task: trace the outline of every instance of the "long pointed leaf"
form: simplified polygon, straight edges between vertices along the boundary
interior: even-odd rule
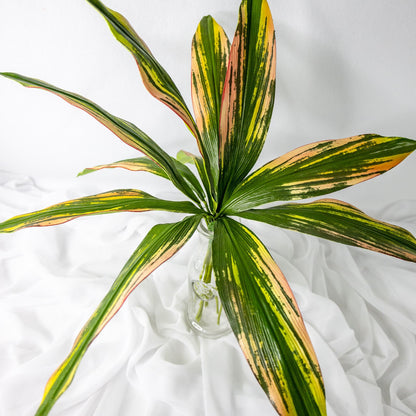
[[[227,204],[227,213],[246,210],[264,204],[280,200],[285,201],[307,198],[330,193],[367,180],[386,172],[398,164],[416,149],[416,141],[409,139],[397,137],[387,137],[371,134],[367,134],[342,139],[321,141],[302,146],[268,163],[249,176],[235,191],[231,199]]]
[[[178,171],[179,162],[169,156],[163,149],[141,130],[133,124],[109,113],[99,106],[87,99],[75,93],[69,92],[44,82],[40,80],[13,73],[0,73],[1,75],[18,82],[26,87],[43,89],[53,93],[66,101],[70,104],[87,112],[120,138],[125,143],[142,152],[150,158],[164,170],[174,185],[194,201],[198,201],[195,193],[201,197],[203,194],[199,184],[192,172],[188,170],[185,180]],[[188,183],[192,183],[191,188]]]
[[[218,150],[219,124],[221,100],[228,63],[230,44],[228,39],[222,27],[210,16],[206,16],[200,21],[192,42],[192,99],[196,122],[201,136],[201,152],[208,167],[207,171],[212,174],[211,182],[212,180],[211,189],[216,191],[218,180]]]
[[[0,232],[4,233],[13,232],[20,229],[37,226],[50,226],[64,223],[76,218],[84,216],[120,212],[139,212],[151,210],[159,210],[183,213],[190,213],[197,214],[202,212],[194,205],[188,201],[173,201],[161,200],[141,191],[137,190],[128,189],[126,190],[117,190],[72,200],[57,204],[41,210],[17,216],[0,223]]]
[[[121,168],[126,169],[132,171],[143,171],[151,173],[162,177],[168,180],[168,177],[163,169],[152,160],[146,157],[127,159],[115,162],[108,164],[98,165],[94,167],[85,169],[77,175],[80,176],[85,175],[102,169],[115,168]]]
[[[220,124],[219,151],[220,175],[220,190],[222,194],[228,189],[229,194],[234,187],[250,170],[258,158],[263,146],[269,126],[274,102],[276,67],[275,36],[273,22],[269,7],[266,0],[243,0],[240,9],[239,22],[231,48],[230,57],[222,100]]]
[[[213,244],[213,265],[216,276],[216,282],[220,297],[232,328],[249,363],[260,384],[281,416],[325,416],[325,400],[323,383],[318,364],[313,348],[294,297],[284,276],[260,240],[247,228],[228,218],[224,218],[216,222]]]
[[[153,271],[177,252],[193,234],[200,220],[199,216],[189,217],[178,223],[157,225],[151,229],[130,258],[122,270],[109,291],[77,337],[69,354],[63,362],[50,378],[45,389],[44,396],[35,416],[46,416],[56,401],[71,383],[82,358],[93,340],[116,313],[133,290]]]
[[[194,121],[179,91],[169,75],[155,58],[148,47],[137,34],[126,19],[119,13],[106,7],[100,0],[86,0],[100,12],[107,22],[115,38],[127,48],[131,52],[135,59],[138,66],[145,86],[153,96],[165,104],[181,117],[194,135],[199,140],[198,132]]]
[[[344,202],[332,199],[322,199],[311,203],[301,204],[287,204],[265,209],[255,209],[239,213],[240,217],[265,222],[277,226],[294,230],[324,238],[341,243],[368,249],[400,258],[404,260],[416,262],[416,239],[411,233],[400,227],[373,219],[355,207]]]

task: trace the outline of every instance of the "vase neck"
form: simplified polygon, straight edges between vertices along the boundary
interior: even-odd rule
[[[214,234],[213,231],[209,230],[205,222],[201,222],[198,227],[197,230],[200,237],[203,238],[210,240],[212,240]]]

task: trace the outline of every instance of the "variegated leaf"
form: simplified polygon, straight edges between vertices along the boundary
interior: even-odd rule
[[[172,158],[146,134],[133,124],[109,113],[91,101],[79,95],[64,90],[39,80],[13,73],[0,73],[0,75],[4,76],[20,83],[26,87],[43,89],[53,93],[66,101],[70,104],[85,111],[105,126],[121,139],[125,143],[142,152],[150,158],[164,170],[174,185],[192,199],[197,202],[198,198],[203,198],[203,192],[198,181],[189,169],[180,165],[181,163]],[[179,169],[185,170],[186,178],[179,173]]]
[[[195,122],[187,107],[185,102],[176,86],[166,71],[155,58],[148,47],[144,42],[137,34],[127,20],[119,13],[106,7],[100,0],[86,0],[100,12],[107,22],[115,38],[131,52],[135,59],[139,69],[145,86],[153,96],[165,104],[181,117],[195,137],[199,142],[199,137]]]
[[[70,352],[63,362],[53,374],[47,383],[42,401],[35,416],[46,416],[58,398],[70,385],[82,358],[93,340],[116,313],[133,290],[153,271],[177,252],[193,234],[201,218],[197,216],[186,218],[179,223],[157,225],[151,229],[126,264],[103,300],[79,333]]]
[[[230,194],[235,186],[243,179],[253,166],[262,150],[268,129],[274,103],[276,66],[275,36],[273,22],[269,7],[266,0],[243,0],[240,9],[239,21],[230,52],[230,60],[227,72],[222,100],[220,119],[219,146],[220,190],[221,194],[227,192],[225,199]]]
[[[221,100],[229,57],[230,43],[222,27],[210,16],[206,16],[200,21],[192,42],[192,99],[196,122],[201,136],[202,153],[208,172],[212,175],[211,182],[211,192],[216,190],[218,181],[218,150],[219,124]]]
[[[330,193],[364,181],[379,175],[394,167],[416,149],[416,141],[409,139],[397,137],[385,137],[373,134],[366,134],[342,139],[321,141],[302,146],[286,154],[271,161],[250,175],[235,191],[224,210],[228,213],[243,211],[264,204],[280,200],[284,201],[308,198]]]
[[[286,228],[310,234],[345,244],[364,248],[397,257],[406,260],[416,262],[416,239],[412,234],[403,228],[374,219],[353,206],[344,202],[332,199],[324,199],[304,204],[291,203],[265,209],[255,209],[239,213],[241,217],[271,224],[279,227]]]
[[[77,175],[80,176],[85,175],[102,169],[113,168],[121,168],[132,171],[143,171],[151,173],[162,177],[168,180],[168,177],[163,169],[152,160],[146,157],[127,159],[115,162],[108,164],[98,165],[94,167],[85,169]]]
[[[229,321],[243,352],[260,384],[281,416],[321,416],[326,414],[324,388],[318,362],[295,299],[285,278],[267,250],[257,237],[249,230],[232,219],[223,218],[216,222],[213,243],[213,263],[218,291]]]
[[[171,201],[159,199],[139,190],[128,189],[126,190],[117,190],[72,200],[57,204],[41,210],[17,216],[0,223],[0,232],[4,233],[13,232],[23,228],[39,226],[50,226],[64,223],[76,218],[84,216],[120,212],[139,212],[151,210],[159,210],[183,213],[189,213],[198,214],[202,211],[189,201]]]

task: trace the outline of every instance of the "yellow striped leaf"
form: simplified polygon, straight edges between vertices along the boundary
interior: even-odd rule
[[[87,0],[90,4],[98,10],[105,19],[116,39],[122,44],[131,52],[135,59],[139,69],[145,86],[153,96],[165,104],[181,117],[195,137],[199,140],[198,132],[193,118],[188,109],[184,100],[176,86],[169,75],[155,58],[148,47],[144,42],[137,34],[127,20],[119,13],[106,7],[100,0]]]
[[[183,213],[191,213],[196,214],[202,211],[189,201],[171,201],[159,199],[139,190],[127,189],[125,190],[116,190],[95,195],[72,200],[57,204],[41,210],[16,216],[10,219],[0,223],[0,232],[5,233],[13,232],[17,230],[29,227],[58,225],[79,217],[91,215],[104,214],[118,212],[139,212],[151,210],[159,210]]]
[[[307,198],[330,193],[370,179],[387,171],[398,164],[416,149],[416,141],[409,139],[397,137],[385,137],[373,134],[366,134],[342,139],[321,141],[302,146],[286,154],[271,161],[253,173],[237,188],[227,204],[226,213],[242,211],[264,204],[280,200],[285,201]]]
[[[228,39],[222,27],[210,16],[206,16],[201,21],[197,29],[192,42],[192,101],[195,114],[196,123],[201,135],[201,152],[208,167],[208,171],[213,175],[211,189],[215,192],[218,181],[218,147],[219,123],[221,100],[228,63],[230,44]]]
[[[85,169],[76,176],[82,176],[99,170],[111,168],[121,168],[132,171],[143,171],[151,173],[162,177],[168,180],[168,177],[163,169],[160,168],[155,162],[150,159],[146,157],[127,159],[115,162],[108,164],[98,165],[94,167]]]
[[[230,194],[237,183],[245,177],[256,161],[263,147],[269,125],[274,103],[276,67],[275,36],[273,21],[267,1],[263,0],[243,0],[241,5],[238,25],[231,48],[229,61],[222,100],[220,119],[219,146],[220,192]]]
[[[285,278],[267,250],[258,238],[249,230],[235,221],[228,218],[224,218],[216,222],[213,244],[213,263],[218,291],[232,329],[248,362],[258,381],[268,396],[272,404],[281,416],[321,416],[326,414],[323,382],[316,356],[295,299]]]
[[[177,223],[157,225],[151,229],[123,268],[107,294],[80,332],[75,341],[70,352],[63,362],[53,374],[47,383],[42,401],[35,416],[46,416],[58,398],[70,385],[82,358],[93,340],[116,313],[133,290],[153,271],[177,252],[193,234],[200,220],[200,216],[191,216]]]
[[[410,261],[416,262],[416,239],[410,232],[400,227],[380,221],[370,217],[355,207],[339,200],[329,199],[322,199],[310,203],[302,204],[292,203],[265,209],[255,209],[239,213],[241,217],[267,223],[280,227],[294,230],[324,238],[334,241],[375,251]]]
[[[194,201],[198,202],[198,198],[203,199],[204,195],[201,187],[198,181],[191,171],[170,156],[146,134],[133,124],[109,113],[99,106],[87,99],[75,93],[69,92],[39,80],[13,73],[0,73],[1,75],[18,82],[26,87],[43,89],[55,94],[66,101],[70,104],[85,111],[101,123],[127,144],[140,151],[150,158],[164,170],[174,185]]]

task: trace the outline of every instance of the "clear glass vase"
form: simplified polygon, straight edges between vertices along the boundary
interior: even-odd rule
[[[193,254],[189,262],[188,268],[189,295],[186,315],[190,328],[196,333],[205,337],[216,338],[226,334],[231,331],[228,321],[222,307],[215,282],[215,278],[212,265],[212,243],[213,233],[208,230],[203,223],[198,227],[197,240],[195,245]]]

